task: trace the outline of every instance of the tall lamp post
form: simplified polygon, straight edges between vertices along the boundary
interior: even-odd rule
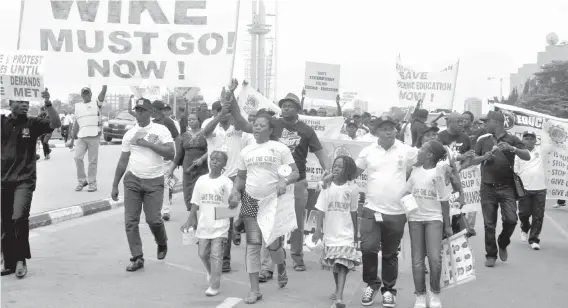
[[[253,23],[248,25],[248,31],[251,35],[251,81],[251,86],[258,87],[259,92],[264,95],[265,85],[264,78],[265,80],[265,35],[270,32],[270,25],[265,24],[266,18],[265,4],[263,0],[257,1],[256,0],[252,2],[253,8]],[[257,16],[256,11],[258,7],[259,13]]]
[[[487,80],[489,81],[493,80],[497,80],[498,79],[500,83],[500,98],[504,98],[503,93],[503,80],[506,79],[510,79],[506,77],[497,78],[495,77],[488,77]]]

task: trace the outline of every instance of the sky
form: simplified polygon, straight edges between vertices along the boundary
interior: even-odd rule
[[[503,78],[504,96],[509,92],[508,76],[525,63],[535,63],[537,52],[543,51],[546,45],[545,36],[551,32],[557,33],[561,40],[568,40],[568,0],[517,1],[501,0],[455,1],[437,0],[425,1],[419,0],[379,1],[371,0],[281,0],[278,6],[277,58],[278,72],[278,96],[282,97],[291,92],[299,95],[303,86],[305,61],[341,64],[341,91],[358,92],[361,99],[369,100],[370,110],[384,110],[398,104],[395,69],[396,57],[399,53],[405,63],[427,70],[436,70],[460,58],[460,64],[454,104],[455,109],[463,109],[463,101],[469,97],[487,98],[499,95],[499,80],[487,81],[488,77]],[[16,49],[20,0],[2,0],[0,4],[0,39],[3,50]],[[244,75],[244,26],[250,22],[251,0],[242,0],[236,62],[234,75],[241,80]],[[48,85],[53,97],[65,100],[69,91],[66,79]],[[217,93],[218,89],[205,89],[205,100]],[[73,75],[73,67],[62,68],[61,76]],[[110,91],[124,92],[124,88],[111,87]],[[45,0],[26,0],[31,2]]]

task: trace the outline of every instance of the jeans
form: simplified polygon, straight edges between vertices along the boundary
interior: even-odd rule
[[[24,261],[31,258],[31,253],[29,241],[29,215],[31,207],[33,193],[35,189],[35,182],[31,180],[13,183],[7,182],[3,182],[1,186],[1,231],[2,235],[1,244],[4,257],[4,267],[7,269],[15,269],[17,261]]]
[[[210,277],[208,282],[210,287],[215,290],[219,289],[221,280],[223,260],[223,254],[225,246],[227,242],[227,238],[219,237],[220,238],[208,239],[199,239],[198,244],[198,253]]]
[[[140,215],[143,208],[144,209],[145,217],[148,224],[157,244],[162,246],[167,244],[167,239],[166,230],[161,215],[161,211],[163,199],[164,184],[164,180],[163,176],[151,179],[142,179],[135,176],[129,171],[124,178],[124,199],[125,221],[125,227],[127,238],[131,253],[133,257],[139,257],[143,256],[142,243],[139,230]]]
[[[67,143],[69,136],[69,125],[62,125],[61,128],[61,135],[63,138],[65,143]]]
[[[426,294],[425,269],[425,256],[428,256],[430,272],[430,288],[433,293],[438,294],[441,290],[440,284],[442,264],[441,253],[442,249],[443,221],[408,221],[411,244],[412,270],[415,288],[415,294],[420,295]]]
[[[168,177],[164,176],[164,189],[163,204],[161,212],[163,216],[165,214],[170,214],[171,210],[173,196],[174,178],[173,174],[172,173],[172,177]],[[169,163],[171,162],[164,162],[164,174],[165,176],[169,168]]]
[[[245,264],[247,273],[257,273],[261,271],[261,247],[263,243],[262,234],[257,221],[257,217],[243,216],[242,219],[244,220],[246,236],[246,243]],[[286,255],[283,246],[283,237],[280,237],[272,243],[267,246],[272,261],[277,264],[281,264],[285,262]]]
[[[49,141],[52,135],[52,133],[48,133],[41,136],[40,135],[40,139],[39,139],[42,145],[44,157],[47,157],[51,152],[51,150],[49,146]]]
[[[295,209],[298,228],[292,231],[290,239],[290,245],[291,255],[293,262],[294,266],[304,266],[303,256],[304,234],[305,214],[305,210],[308,198],[308,191],[307,189],[308,185],[307,180],[303,179],[296,183],[294,187],[295,205]]]
[[[518,214],[521,225],[521,230],[526,233],[530,232],[528,240],[529,244],[536,243],[540,243],[539,235],[541,233],[544,217],[546,197],[547,192],[545,188],[544,190],[530,191],[526,191],[526,195],[519,200],[518,207],[519,211]],[[532,226],[529,220],[532,215]]]
[[[88,183],[96,183],[96,179],[98,162],[98,154],[99,150],[100,136],[95,136],[93,137],[88,137],[78,138],[76,144],[76,148],[74,158],[76,164],[78,181],[81,183],[88,181]],[[88,159],[89,163],[88,172],[88,177],[85,173],[84,161],[84,157],[88,152]]]
[[[498,248],[506,248],[510,243],[510,239],[516,227],[518,218],[517,213],[516,192],[513,184],[490,184],[482,183],[480,190],[481,205],[484,221],[486,258],[497,258]],[[502,231],[496,242],[496,226],[497,222],[499,205],[501,206],[502,226]]]
[[[396,295],[395,285],[398,277],[398,251],[404,231],[404,228],[407,220],[406,215],[390,215],[382,214],[383,222],[376,222],[374,214],[375,212],[367,208],[363,208],[361,212],[361,220],[360,225],[363,272],[363,281],[370,287],[376,290],[384,283],[384,287],[380,290],[383,294],[388,291]],[[382,280],[377,276],[378,266],[378,251],[382,249]]]

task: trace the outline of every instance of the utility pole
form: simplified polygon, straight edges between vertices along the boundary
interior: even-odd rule
[[[254,88],[258,88],[261,94],[266,95],[264,92],[265,88],[265,43],[265,35],[270,32],[270,25],[265,25],[266,18],[265,5],[263,0],[254,0],[252,4],[253,19],[253,23],[248,25],[249,29],[248,31],[251,35],[251,76],[250,85]],[[259,8],[259,15],[256,14],[257,8]]]

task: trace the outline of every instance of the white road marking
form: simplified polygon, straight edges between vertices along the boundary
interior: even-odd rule
[[[553,218],[546,214],[545,213],[545,217],[550,223],[555,228],[556,228],[559,233],[564,236],[567,241],[568,239],[568,232],[559,225]]]
[[[145,260],[148,260],[159,263],[162,263],[168,266],[173,267],[184,270],[189,272],[203,275],[205,277],[207,273],[203,270],[198,270],[188,266],[173,263],[162,261],[164,260],[158,260],[154,258],[149,258],[145,257]],[[237,284],[247,286],[249,286],[249,284],[250,283],[237,280],[231,278],[226,275],[222,275],[222,281],[228,281]]]
[[[215,308],[229,308],[233,307],[243,300],[240,298],[228,297],[230,298],[227,298],[220,304]]]

